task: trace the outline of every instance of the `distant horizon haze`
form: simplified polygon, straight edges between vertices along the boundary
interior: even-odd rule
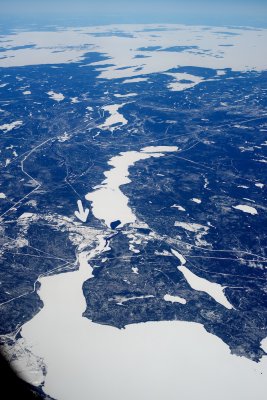
[[[92,0],[45,0],[0,0],[0,21],[1,25],[41,24],[46,25],[86,25],[132,23],[176,23],[196,25],[216,25],[220,26],[227,25],[260,27],[267,28],[267,1],[259,0],[254,1],[248,0],[237,0],[233,1],[227,0],[222,1],[216,0],[205,0],[201,1],[191,0],[149,0],[145,2],[140,0],[131,1],[125,0]]]

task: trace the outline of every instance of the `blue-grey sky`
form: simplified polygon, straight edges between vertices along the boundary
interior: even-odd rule
[[[267,0],[0,0],[0,7],[1,21],[6,20],[18,19],[29,22],[37,22],[42,21],[46,23],[56,23],[60,21],[67,24],[72,21],[77,21],[92,23],[151,23],[155,22],[172,23],[206,24],[263,26],[267,26]]]

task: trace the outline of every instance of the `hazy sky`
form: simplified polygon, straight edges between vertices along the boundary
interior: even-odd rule
[[[80,19],[84,22],[93,23],[111,23],[166,22],[209,24],[224,24],[260,26],[267,26],[267,0],[0,0],[0,7],[1,21],[14,20],[19,18],[28,22],[35,22],[42,21],[46,23],[54,23],[58,21],[66,22]]]

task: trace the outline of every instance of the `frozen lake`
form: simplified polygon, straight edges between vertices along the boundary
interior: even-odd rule
[[[34,355],[42,358],[47,370],[44,383],[44,392],[59,400],[86,400],[91,397],[95,400],[113,399],[119,400],[130,399],[151,400],[167,398],[173,400],[180,398],[190,400],[200,399],[213,400],[235,399],[250,400],[260,400],[264,398],[266,377],[262,373],[267,365],[266,357],[258,364],[243,358],[231,355],[228,347],[217,337],[206,332],[200,324],[183,322],[155,322],[130,325],[124,331],[112,327],[95,324],[81,316],[86,306],[82,290],[84,280],[92,277],[92,271],[86,260],[87,254],[81,254],[79,271],[41,278],[39,295],[45,306],[31,321],[24,325],[20,345],[29,347]],[[36,365],[33,363],[26,368],[24,364],[22,374],[25,379],[31,381],[39,374],[35,371]],[[16,367],[20,369],[20,360]]]

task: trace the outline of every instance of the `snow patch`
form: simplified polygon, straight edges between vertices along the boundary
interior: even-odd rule
[[[121,296],[115,296],[115,298],[111,300],[115,300],[118,305],[122,305],[127,302],[140,299],[154,298],[156,296],[150,295],[144,295],[140,296],[127,297]]]
[[[68,132],[64,132],[64,134],[58,137],[58,141],[60,142],[64,142],[70,139],[71,135],[69,134],[66,133]]]
[[[244,205],[238,205],[236,206],[232,206],[233,208],[249,214],[254,215],[258,214],[257,210],[256,209],[256,208],[250,206]]]
[[[126,94],[114,94],[114,97],[120,98],[129,97],[133,97],[139,95],[136,93],[130,93]]]
[[[142,152],[148,153],[161,152],[175,152],[179,150],[177,146],[147,146],[149,147],[142,148],[141,151]]]
[[[195,233],[196,235],[195,234],[196,243],[201,246],[207,246],[208,244],[203,238],[203,236],[207,235],[209,230],[209,227],[200,224],[194,223],[189,223],[185,222],[175,221],[175,222],[174,226],[179,227],[191,232]]]
[[[197,204],[201,204],[202,202],[202,200],[197,198],[192,198],[191,201],[197,203]]]
[[[179,205],[174,204],[174,205],[171,206],[171,208],[176,208],[180,211],[186,212],[185,211],[187,210],[185,208]]]
[[[123,84],[128,83],[136,83],[146,81],[148,80],[148,77],[144,77],[146,78],[136,78],[126,79],[122,82]]]
[[[165,295],[163,296],[165,297],[163,297],[165,301],[169,302],[174,303],[186,304],[186,300],[183,298],[178,296],[174,296],[167,294]]]
[[[23,123],[23,121],[19,120],[8,124],[4,124],[0,126],[0,130],[1,130],[5,133],[6,133],[21,126]]]
[[[76,104],[80,102],[78,99],[78,97],[72,97],[71,100],[71,104]]]
[[[177,221],[176,220],[174,226],[179,227],[180,227],[191,232],[198,232],[200,230],[208,230],[209,228],[203,225],[195,223],[189,223]]]
[[[53,91],[50,91],[46,93],[49,95],[49,98],[58,102],[62,101],[66,98],[65,97],[62,93],[57,93]]]

